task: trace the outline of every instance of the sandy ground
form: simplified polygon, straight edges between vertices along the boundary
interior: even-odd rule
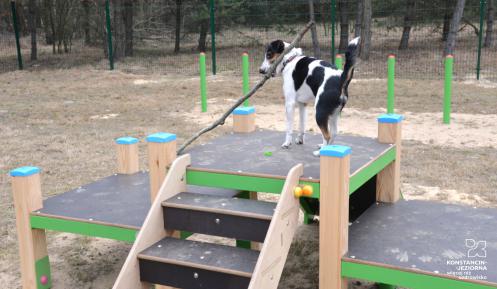
[[[199,112],[198,94],[199,78],[128,74],[120,72],[70,69],[60,70],[9,73],[0,75],[0,133],[2,137],[0,151],[0,281],[2,288],[19,288],[17,241],[8,173],[10,169],[23,165],[36,165],[42,168],[44,198],[109,175],[115,169],[113,138],[124,135],[143,137],[151,132],[164,131],[178,133],[179,143],[216,117],[240,95],[241,85],[239,76],[221,75],[208,78],[209,112],[205,114]],[[397,111],[405,115],[402,170],[402,189],[405,197],[411,199],[427,199],[478,206],[497,207],[497,113],[496,85],[489,82],[477,83],[469,81],[454,84],[454,100],[452,125],[448,126],[441,124],[442,83],[435,81],[397,81]],[[51,232],[48,236],[55,288],[110,288],[130,246],[115,241],[89,238]],[[376,133],[376,116],[385,111],[386,80],[358,80],[351,84],[349,106],[344,110],[340,124],[340,132],[374,137]],[[317,288],[317,226],[300,226],[279,288]],[[281,95],[281,80],[273,79],[251,101],[257,107],[258,126],[262,128],[284,129],[283,101]],[[203,141],[230,130],[229,123],[200,140]],[[141,168],[146,168],[145,145],[140,143]],[[317,131],[310,112],[308,126],[310,130]],[[350,284],[355,288],[369,288],[358,284]]]

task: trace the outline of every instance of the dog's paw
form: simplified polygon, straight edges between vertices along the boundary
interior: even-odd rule
[[[295,140],[295,144],[299,145],[303,145],[304,143],[304,137],[303,135],[299,135]]]
[[[319,144],[318,143],[317,148],[320,149],[327,144]]]
[[[282,144],[281,147],[281,148],[285,149],[289,149],[292,143],[290,142],[286,142]]]
[[[313,217],[313,221],[316,222],[320,222],[320,217],[318,215],[314,215]]]
[[[320,155],[320,150],[316,150],[318,151],[314,151],[313,154],[314,156],[319,157]]]

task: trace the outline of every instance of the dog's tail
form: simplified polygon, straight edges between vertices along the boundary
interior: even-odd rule
[[[347,95],[347,91],[349,83],[352,79],[354,71],[354,67],[356,63],[357,54],[360,40],[360,37],[358,37],[349,42],[345,55],[345,59],[346,59],[343,72],[341,76],[340,83],[340,87],[341,93]]]

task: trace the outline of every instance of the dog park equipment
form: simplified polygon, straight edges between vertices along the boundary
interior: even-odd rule
[[[207,89],[206,68],[206,57],[204,52],[201,52],[199,56],[199,61],[200,81],[200,85],[201,105],[201,111],[203,112],[207,112]]]
[[[415,289],[427,288],[446,289],[460,288],[485,289],[497,287],[497,236],[493,233],[497,223],[496,210],[442,204],[434,202],[399,200],[401,132],[402,116],[384,115],[378,118],[378,138],[339,135],[334,146],[324,147],[318,160],[311,152],[322,137],[309,134],[306,144],[287,150],[278,149],[285,132],[258,130],[248,133],[231,133],[193,147],[176,157],[176,137],[172,134],[155,134],[148,137],[150,172],[116,174],[68,192],[41,201],[39,168],[24,168],[11,171],[19,239],[23,288],[50,288],[51,281],[49,262],[46,252],[45,229],[132,242],[136,241],[114,288],[139,288],[130,285],[145,282],[180,288],[276,288],[295,226],[294,220],[297,204],[310,215],[320,212],[319,276],[320,288],[344,288],[347,278],[363,279]],[[457,279],[449,272],[455,268],[449,261],[464,261],[468,248],[465,240],[486,241],[487,248],[470,245],[482,257],[470,260],[486,261],[486,281]],[[186,239],[177,239],[178,231],[196,232],[264,242],[261,251],[196,242]],[[277,205],[254,200],[233,199],[243,191],[282,194]],[[118,163],[138,159],[130,156],[138,151],[120,147],[137,145],[134,139],[117,140]],[[299,200],[294,197],[293,190],[298,185],[313,186],[313,195]],[[236,280],[233,287],[222,280]],[[271,158],[264,154],[272,150]],[[157,192],[149,191],[153,185]],[[458,256],[463,259],[449,259]]]
[[[395,55],[391,54],[388,56],[387,69],[387,113],[392,114],[394,113],[394,109],[395,85],[395,68],[396,60]]]
[[[250,72],[249,56],[247,52],[242,53],[242,91],[243,95],[247,95],[250,90]],[[248,98],[244,103],[245,108],[246,107],[250,106]]]
[[[342,70],[343,70],[343,59],[341,54],[337,54],[335,58],[335,64],[337,68],[337,69]]]
[[[453,67],[454,59],[453,55],[447,55],[445,59],[445,76],[444,89],[443,122],[446,124],[450,124],[451,110],[452,85],[453,75]]]
[[[233,131],[237,133],[247,133],[255,131],[256,127],[255,122],[255,108],[253,107],[239,107],[233,111]]]

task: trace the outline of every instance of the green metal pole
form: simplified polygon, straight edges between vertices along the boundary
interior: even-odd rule
[[[452,87],[453,73],[453,69],[454,57],[451,55],[447,55],[445,59],[445,76],[444,95],[444,99],[443,120],[444,124],[450,124],[451,106]]]
[[[199,60],[200,78],[200,83],[201,103],[201,111],[203,112],[207,112],[207,92],[206,71],[206,57],[204,52],[203,52],[201,53],[200,54]]]
[[[216,52],[216,42],[215,21],[215,0],[210,0],[209,4],[210,8],[210,27],[211,33],[212,53],[212,72],[215,76],[217,71]]]
[[[242,53],[242,66],[243,90],[243,94],[245,95],[250,91],[250,87],[249,68],[249,56],[247,52]],[[248,99],[244,102],[244,106],[247,107],[249,106],[249,101]]]
[[[335,60],[335,36],[336,16],[336,0],[331,0],[331,52],[332,62],[336,61]]]
[[[483,37],[483,27],[485,11],[486,4],[486,0],[480,0],[480,14],[479,33],[478,53],[477,58],[477,65],[476,69],[477,73],[477,80],[480,80],[481,60],[482,41]]]
[[[110,1],[106,0],[105,5],[106,20],[108,47],[108,56],[109,60],[110,70],[113,70],[114,68],[113,48],[112,39],[111,23],[110,12]]]
[[[335,64],[337,68],[337,69],[342,70],[343,70],[343,60],[342,55],[338,54],[337,53],[335,60]]]
[[[19,70],[23,70],[23,63],[21,49],[20,45],[19,32],[17,20],[17,14],[16,10],[15,1],[11,1],[11,9],[13,22],[13,26],[15,34],[16,42],[17,53],[18,65]]]
[[[395,64],[396,62],[395,55],[389,55],[388,60],[388,74],[387,89],[388,87],[387,96],[387,113],[391,114],[394,113],[394,99],[395,93],[394,89],[395,81]]]

